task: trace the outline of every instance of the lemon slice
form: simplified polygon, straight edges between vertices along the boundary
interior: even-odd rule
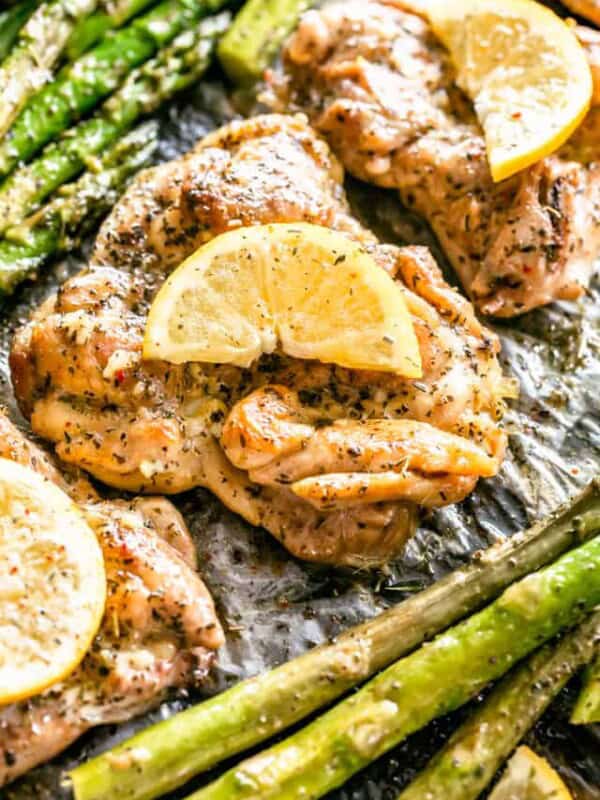
[[[457,83],[473,101],[478,118],[484,131],[489,162],[493,179],[500,181],[540,160],[565,142],[586,114],[592,94],[592,76],[584,51],[571,28],[549,9],[532,0],[430,0],[428,13],[434,31],[449,50],[457,70]]]
[[[166,280],[149,311],[144,344],[144,358],[159,358],[174,363],[198,361],[249,366],[260,354],[272,352],[279,342],[283,351],[293,356],[336,363],[346,367],[397,372],[410,378],[422,375],[419,346],[401,289],[359,245],[340,234],[314,224],[278,224],[241,228],[215,238],[195,252]]]
[[[510,760],[499,782],[490,795],[489,800],[572,800],[572,795],[558,774],[545,759],[541,757],[525,746],[520,746]]]
[[[76,506],[62,490],[35,472],[10,460],[0,459],[0,705],[36,694],[69,674],[82,659],[99,627],[105,603],[106,583],[102,553],[95,535]]]

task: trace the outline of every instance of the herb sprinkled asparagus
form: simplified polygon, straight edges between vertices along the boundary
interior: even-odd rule
[[[592,663],[586,671],[584,677],[584,684],[572,713],[570,721],[574,724],[587,724],[600,723],[600,652],[598,652]]]
[[[132,18],[143,11],[152,4],[153,0],[121,0],[116,3],[105,3],[103,8],[99,9],[89,16],[81,20],[73,30],[66,47],[66,56],[70,61],[74,61],[95,44],[106,34],[114,28],[119,28]]]
[[[570,547],[600,531],[600,483],[594,482],[577,498],[534,527],[478,554],[471,565],[451,573],[428,588],[374,618],[342,634],[334,643],[317,648],[267,673],[245,681],[217,696],[149,728],[108,752],[76,768],[71,774],[76,800],[149,800],[169,791],[217,763],[265,740],[329,703],[495,596],[512,582],[550,562]],[[137,753],[144,753],[144,759],[137,760]]]
[[[113,92],[133,68],[143,63],[161,47],[165,46],[180,32],[196,22],[216,5],[215,0],[164,0],[158,6],[126,27],[105,38],[99,45],[72,64],[66,66],[54,81],[33,97],[14,122],[9,135],[0,145],[0,176],[6,176],[20,161],[27,161],[42,147],[54,138],[80,117],[95,107],[99,101]]]
[[[236,83],[246,86],[258,81],[277,53],[286,36],[291,32],[302,13],[314,4],[315,0],[248,0],[236,17],[229,31],[220,44],[218,50],[219,59],[227,75]]]
[[[37,5],[37,0],[24,0],[24,2],[0,12],[0,61],[4,60],[9,53],[18,35],[21,28],[25,23]]]
[[[49,145],[38,159],[16,171],[0,187],[0,231],[18,224],[63,183],[74,177],[84,169],[88,160],[114,144],[122,134],[131,128],[142,115],[152,112],[177,92],[189,86],[201,76],[209,64],[216,41],[229,24],[229,15],[225,12],[214,17],[206,18],[189,30],[179,35],[172,45],[159,52],[156,57],[132,72],[122,87],[106,102],[98,115],[81,123],[59,141]]]
[[[32,277],[40,266],[53,255],[73,249],[79,241],[115,203],[122,192],[128,179],[140,169],[148,164],[158,142],[158,125],[152,121],[141,126],[122,139],[101,162],[99,170],[86,172],[74,183],[64,187],[64,193],[54,199],[46,206],[19,226],[8,231],[5,239],[0,241],[0,294],[10,294],[18,284],[28,277]]]
[[[358,771],[435,718],[458,708],[541,644],[554,636],[562,629],[578,622],[583,614],[600,603],[600,535],[569,552],[551,565],[513,584],[493,603],[389,667],[360,690],[287,739],[232,768],[217,780],[189,796],[189,800],[295,800],[300,797],[312,800],[339,786]]]
[[[503,762],[508,758],[523,736],[539,718],[560,690],[579,668],[589,663],[600,640],[600,612],[597,611],[577,628],[568,634],[557,644],[553,642],[547,645],[510,673],[505,678],[475,712],[455,733],[419,776],[399,796],[398,800],[476,800],[491,781]]]
[[[95,9],[97,0],[49,0],[40,5],[21,30],[15,46],[0,66],[0,136],[6,133],[12,122],[31,96],[40,89],[51,77],[53,67],[57,62],[76,23]]]

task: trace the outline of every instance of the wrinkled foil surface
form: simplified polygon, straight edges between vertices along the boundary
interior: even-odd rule
[[[173,498],[185,517],[197,543],[202,574],[215,598],[228,637],[212,677],[195,696],[179,695],[142,718],[120,726],[109,726],[89,733],[52,763],[40,768],[0,792],[1,800],[56,800],[69,797],[69,790],[60,785],[64,770],[107,748],[148,724],[297,655],[413,593],[467,560],[470,554],[532,523],[578,491],[600,468],[600,284],[597,280],[586,298],[576,304],[558,304],[494,327],[501,339],[504,370],[520,379],[520,399],[511,403],[504,423],[510,434],[509,452],[498,477],[484,481],[464,503],[428,514],[403,555],[383,572],[363,574],[317,567],[294,560],[265,531],[254,529],[201,489]],[[570,707],[578,689],[576,680],[565,690],[526,740],[540,752],[550,756],[580,800],[600,799],[600,726],[584,729],[567,725]],[[394,800],[402,787],[419,771],[469,709],[464,709],[427,727],[351,780],[345,787],[327,796],[329,800]],[[190,149],[200,137],[235,114],[221,83],[208,81],[170,106],[161,116],[161,138],[156,161],[169,160]],[[355,213],[386,242],[428,244],[445,269],[447,265],[429,230],[402,209],[396,195],[348,180],[347,188]],[[52,290],[84,264],[84,253],[50,267],[4,306],[0,346],[0,399],[18,423],[26,427],[15,406],[6,363],[11,333]],[[212,776],[204,776],[171,797],[181,798]],[[457,283],[448,269],[449,281]]]

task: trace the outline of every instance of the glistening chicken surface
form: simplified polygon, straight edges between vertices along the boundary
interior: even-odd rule
[[[362,0],[349,3],[336,3],[307,13],[283,50],[283,73],[273,73],[268,101],[277,110],[305,111],[351,174],[381,187],[398,189],[405,206],[427,219],[473,302],[486,314],[510,317],[556,300],[579,298],[589,283],[594,261],[600,251],[600,171],[597,160],[600,111],[595,104],[568,142],[556,153],[507,180],[494,184],[489,170],[483,134],[468,100],[455,85],[455,74],[448,55],[426,21],[401,0]],[[596,85],[593,103],[598,103],[598,33],[581,27],[578,35],[587,51]]]
[[[77,469],[61,473],[45,454],[22,435],[4,414],[0,414],[0,455],[35,470],[67,492],[80,505],[86,520],[98,537],[103,552],[107,577],[107,600],[102,626],[83,661],[68,677],[35,697],[0,707],[0,787],[56,755],[93,726],[126,721],[160,704],[169,688],[181,688],[202,682],[214,659],[214,651],[223,643],[223,635],[210,595],[197,572],[194,545],[180,514],[165,498],[151,497],[129,501],[103,501]]]
[[[497,472],[507,440],[499,425],[508,384],[499,370],[497,338],[479,323],[469,303],[446,284],[426,248],[400,248],[380,243],[351,216],[343,191],[341,166],[303,118],[271,115],[233,123],[209,135],[184,158],[144,172],[117,206],[99,234],[90,268],[66,283],[16,336],[10,358],[17,396],[35,431],[55,443],[59,455],[113,486],[143,491],[175,493],[200,485],[210,488],[223,502],[253,524],[264,526],[294,554],[310,560],[364,566],[385,561],[400,550],[415,527],[418,507],[442,505],[466,497],[480,477]],[[226,365],[187,364],[180,366],[142,359],[142,341],[148,305],[167,273],[200,245],[220,232],[242,225],[305,221],[333,228],[357,240],[400,284],[413,321],[423,361],[424,377],[416,381],[383,373],[360,371],[274,354],[263,357],[248,370]],[[304,440],[284,430],[275,474],[249,475],[230,444],[226,420],[247,416],[244,440],[249,443],[258,420],[252,412],[282,387],[287,391],[279,420],[301,416]],[[308,444],[320,453],[301,480],[315,479],[317,488],[290,489],[281,461]],[[362,441],[375,420],[382,421],[368,446],[376,455],[372,467],[361,454]],[[406,438],[411,455],[388,453],[390,441]],[[268,441],[278,440],[281,432],[267,417]],[[337,440],[318,446],[328,428],[335,430]],[[459,450],[464,456],[461,466],[448,466]],[[331,448],[345,451],[345,458],[335,456]]]

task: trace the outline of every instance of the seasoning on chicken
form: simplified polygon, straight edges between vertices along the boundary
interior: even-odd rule
[[[448,56],[423,17],[407,10],[410,4],[395,0],[353,0],[306,13],[283,51],[283,74],[273,73],[267,99],[274,108],[305,111],[352,175],[383,187],[398,189],[404,205],[426,217],[474,303],[486,314],[509,317],[558,299],[578,298],[588,285],[595,257],[600,253],[600,167],[597,157],[599,111],[594,107],[569,142],[556,153],[501,183],[493,184],[488,165],[483,135],[470,105],[454,84],[454,72]],[[580,28],[580,38],[590,55],[594,78],[598,77],[597,36]]]
[[[4,414],[0,414],[0,455],[39,472],[67,492],[81,507],[87,521],[97,535],[104,555],[107,578],[107,601],[102,626],[83,662],[66,680],[29,699],[0,707],[0,786],[56,755],[92,726],[127,720],[157,705],[170,687],[185,687],[203,680],[213,660],[213,651],[221,645],[223,637],[210,594],[195,570],[195,550],[185,524],[177,510],[164,498],[150,497],[131,501],[102,501],[87,480],[75,469],[63,475],[42,451],[25,439]]]
[[[67,282],[16,336],[10,358],[16,393],[36,432],[55,443],[60,458],[86,469],[112,486],[142,491],[174,493],[202,484],[252,524],[264,526],[298,557],[324,562],[366,566],[385,561],[400,550],[414,529],[418,506],[439,506],[466,497],[480,477],[495,474],[502,460],[506,438],[499,426],[507,386],[497,361],[498,341],[477,320],[469,303],[447,286],[427,249],[382,245],[351,216],[342,189],[342,168],[302,117],[271,115],[233,123],[209,135],[187,156],[143,173],[118,205],[100,233],[89,269]],[[353,370],[276,353],[262,356],[251,368],[193,363],[178,366],[142,359],[142,342],[148,306],[167,273],[208,238],[240,225],[304,221],[332,227],[360,241],[378,263],[399,281],[414,323],[423,363],[424,377],[415,381],[393,374]]]

